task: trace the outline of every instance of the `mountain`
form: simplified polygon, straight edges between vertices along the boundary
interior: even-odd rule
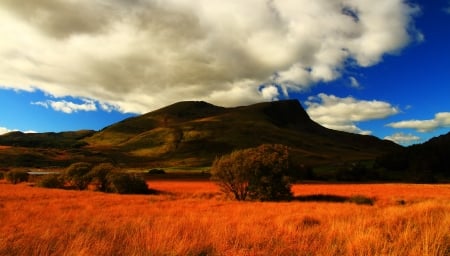
[[[396,150],[383,155],[377,158],[376,163],[380,167],[385,168],[391,175],[395,175],[415,181],[419,182],[450,181],[450,162],[449,158],[450,148],[450,131],[449,133],[433,138],[422,144],[418,144]]]
[[[127,156],[136,159],[145,163],[158,162],[162,165],[209,165],[215,157],[233,150],[257,146],[264,143],[277,143],[286,145],[292,148],[296,157],[307,164],[316,164],[340,161],[349,161],[365,159],[371,159],[384,152],[401,147],[389,141],[383,141],[371,136],[356,135],[332,130],[323,127],[311,120],[301,105],[297,100],[281,101],[262,103],[242,107],[226,108],[215,106],[205,102],[180,102],[144,115],[130,118],[105,128],[84,140],[92,149],[113,149],[120,152],[125,152]]]
[[[40,135],[11,134],[0,136],[0,145],[29,148],[58,150],[66,155],[66,160],[72,156],[77,159],[87,158],[93,161],[107,161],[128,167],[181,166],[209,166],[216,157],[234,150],[257,146],[266,143],[277,143],[289,146],[295,159],[303,164],[313,166],[373,159],[387,152],[402,148],[393,142],[381,140],[372,136],[351,134],[325,128],[311,120],[297,99],[262,103],[247,106],[228,108],[219,107],[205,102],[189,101],[177,103],[146,114],[126,119],[111,125],[97,132],[88,131],[57,134],[48,134],[43,137],[53,136],[54,144],[34,142],[30,146],[25,138],[34,139]],[[81,135],[77,138],[74,134]]]

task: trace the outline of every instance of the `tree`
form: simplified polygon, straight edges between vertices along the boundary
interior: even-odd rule
[[[221,156],[214,161],[211,171],[212,177],[219,185],[224,192],[234,195],[236,200],[245,200],[248,198],[255,200],[267,201],[286,200],[290,199],[292,196],[290,180],[289,157],[288,147],[281,145],[269,145],[265,144],[258,147],[235,151],[228,155]]]
[[[233,194],[236,200],[243,200],[247,199],[249,182],[251,175],[249,170],[251,167],[246,165],[250,162],[246,161],[248,150],[243,150],[239,151],[234,151],[229,155],[225,155],[218,158],[214,161],[211,170],[212,179],[216,181],[224,192],[228,194],[230,193]]]

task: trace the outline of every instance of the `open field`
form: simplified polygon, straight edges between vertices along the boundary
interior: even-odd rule
[[[297,185],[293,187],[296,196],[301,197],[320,194],[346,197],[360,195],[376,199],[374,205],[360,205],[352,203],[322,202],[287,202],[277,203],[255,202],[236,202],[224,198],[215,184],[207,181],[150,181],[150,187],[163,192],[158,195],[128,195],[106,194],[98,192],[54,190],[31,187],[27,184],[11,185],[0,180],[0,255],[450,255],[450,185],[421,185],[399,184],[354,185],[325,185],[321,184]]]

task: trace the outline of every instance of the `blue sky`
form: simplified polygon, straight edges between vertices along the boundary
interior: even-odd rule
[[[145,113],[181,100],[201,100],[228,107],[281,99],[299,99],[313,120],[329,128],[390,139],[404,145],[423,142],[434,136],[450,132],[450,27],[450,1],[425,1],[380,0],[375,3],[368,0],[314,1],[306,0],[262,1],[258,0],[238,1],[201,0],[133,1],[85,1],[39,0],[24,4],[14,0],[5,0],[0,3],[0,55],[3,60],[0,64],[0,134],[11,131],[40,132],[91,129],[97,130],[128,117]]]

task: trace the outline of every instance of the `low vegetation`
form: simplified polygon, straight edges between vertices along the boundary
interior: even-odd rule
[[[28,174],[26,171],[16,170],[7,171],[5,176],[6,180],[13,184],[17,184],[23,182],[28,181]]]
[[[46,175],[40,179],[37,183],[37,186],[45,188],[64,188],[65,184],[65,182],[62,176],[58,174],[48,174],[50,175]]]
[[[0,255],[210,255],[409,255],[414,256],[450,254],[450,214],[450,185],[377,184],[355,185],[309,184],[293,185],[291,189],[295,198],[318,194],[349,198],[359,195],[369,198],[376,198],[373,205],[359,204],[351,202],[312,201],[270,202],[241,202],[225,199],[220,193],[220,188],[214,182],[199,182],[153,181],[148,185],[162,193],[155,195],[120,195],[87,191],[54,190],[32,187],[25,184],[11,185],[1,180],[0,185]]]
[[[212,179],[215,180],[226,194],[232,194],[236,200],[244,200],[248,199],[264,201],[288,200],[292,198],[289,170],[289,155],[287,146],[277,145],[262,145],[258,147],[236,151],[218,158],[214,162],[211,169]]]
[[[97,191],[124,194],[148,194],[150,191],[144,179],[136,174],[122,172],[109,163],[104,163],[94,166],[91,163],[79,162],[71,165],[65,170],[62,173],[53,175],[47,175],[38,181],[37,185],[46,188],[65,188],[69,189],[86,190],[90,187]]]

